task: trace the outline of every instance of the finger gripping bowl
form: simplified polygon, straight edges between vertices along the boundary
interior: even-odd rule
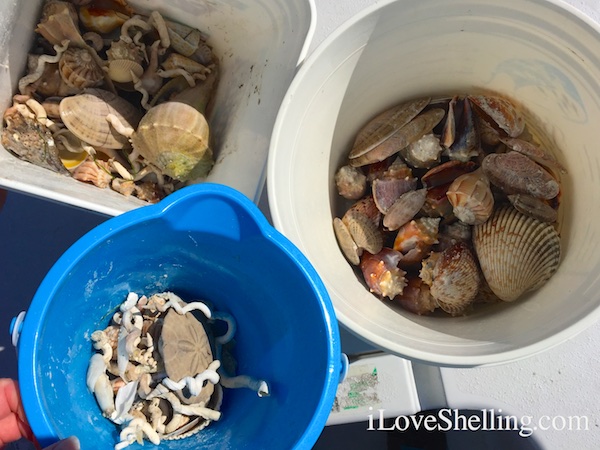
[[[249,389],[225,389],[221,419],[193,437],[175,441],[161,441],[160,448],[180,450],[202,448],[268,448],[275,443],[282,448],[310,448],[318,438],[330,412],[343,368],[337,324],[329,297],[316,272],[299,250],[271,226],[253,203],[237,191],[221,185],[206,183],[182,189],[156,205],[144,207],[110,219],[85,235],[63,254],[46,276],[33,299],[22,328],[19,343],[19,375],[26,414],[42,446],[72,435],[78,436],[84,449],[111,448],[118,440],[118,427],[102,416],[94,397],[87,389],[85,379],[92,348],[90,338],[92,332],[105,326],[130,291],[145,295],[171,290],[186,300],[204,299],[214,303],[214,309],[231,313],[237,321],[235,357],[238,363],[238,373],[251,375],[269,382],[271,395],[262,399]],[[130,448],[142,448],[136,443]]]

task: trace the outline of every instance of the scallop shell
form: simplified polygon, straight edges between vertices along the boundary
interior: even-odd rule
[[[453,207],[453,212],[458,219],[467,224],[472,225],[484,223],[492,215],[494,204],[494,198],[487,179],[480,169],[460,176],[450,185],[446,194]]]
[[[68,86],[81,89],[98,86],[102,83],[104,76],[104,72],[87,49],[81,48],[71,47],[64,52],[59,62],[59,71],[62,79]]]
[[[134,60],[128,59],[118,59],[109,61],[108,70],[108,74],[111,79],[112,80],[118,83],[127,83],[133,81],[134,77],[140,78],[144,71],[143,66]]]
[[[204,115],[192,107],[181,102],[165,102],[152,108],[145,114],[131,140],[134,147],[143,157],[158,167],[168,176],[183,181],[206,176],[213,164],[213,155],[209,145],[209,127]]]
[[[106,118],[109,113],[117,116],[123,125],[135,128],[140,120],[140,113],[132,104],[112,93],[101,89],[92,88],[87,90],[82,94],[64,98],[60,103],[60,116],[66,127],[76,136],[83,141],[93,146],[114,149],[121,149],[127,143],[128,139],[117,132],[109,123]]]
[[[481,278],[475,257],[469,248],[465,243],[459,242],[440,253],[433,255],[433,259],[430,263],[424,262],[421,276],[425,282],[430,281],[430,293],[436,300],[440,308],[452,315],[458,315],[462,313],[471,305],[479,290]],[[430,279],[426,273],[426,270],[431,270]]]
[[[555,272],[559,267],[561,252],[559,235],[553,226],[523,214],[511,207],[504,207],[496,210],[490,219],[484,224],[475,226],[473,232],[473,244],[484,276],[493,292],[501,299],[509,302],[517,299],[526,292],[540,288]]]

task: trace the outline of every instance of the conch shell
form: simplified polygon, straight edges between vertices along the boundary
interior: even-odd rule
[[[64,40],[68,40],[71,45],[82,46],[86,45],[79,31],[77,11],[71,3],[60,1],[50,1],[45,3],[42,14],[42,18],[35,31],[44,37],[51,45],[60,45]]]

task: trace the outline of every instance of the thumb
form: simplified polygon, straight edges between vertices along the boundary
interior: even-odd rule
[[[68,438],[60,441],[50,446],[43,449],[44,450],[80,450],[80,443],[78,437],[72,436]]]

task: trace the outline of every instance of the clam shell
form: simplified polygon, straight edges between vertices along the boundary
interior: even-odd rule
[[[144,115],[131,139],[134,148],[146,159],[157,166],[168,176],[183,181],[206,176],[213,163],[213,155],[209,145],[209,127],[204,115],[192,107],[181,102],[165,102],[152,108]]]
[[[559,265],[561,253],[559,235],[552,225],[522,214],[512,207],[504,207],[496,210],[490,219],[484,224],[475,226],[473,232],[473,243],[483,274],[491,289],[500,299],[510,302],[516,300],[524,293],[541,287],[556,271]]]
[[[445,250],[434,259],[434,264],[432,268],[430,291],[431,295],[435,298],[440,308],[450,314],[455,315],[461,314],[471,305],[479,290],[481,278],[475,257],[467,245],[463,242],[459,242]]]
[[[82,94],[64,98],[60,103],[60,116],[66,127],[76,136],[83,141],[95,147],[114,149],[121,149],[128,141],[127,137],[120,134],[112,127],[106,119],[108,114],[115,114],[124,125],[135,128],[140,120],[140,113],[132,104],[108,91],[94,88],[87,90]]]
[[[59,72],[63,81],[70,87],[81,89],[98,86],[102,83],[104,76],[104,72],[87,49],[74,47],[70,47],[64,52],[59,61]]]

